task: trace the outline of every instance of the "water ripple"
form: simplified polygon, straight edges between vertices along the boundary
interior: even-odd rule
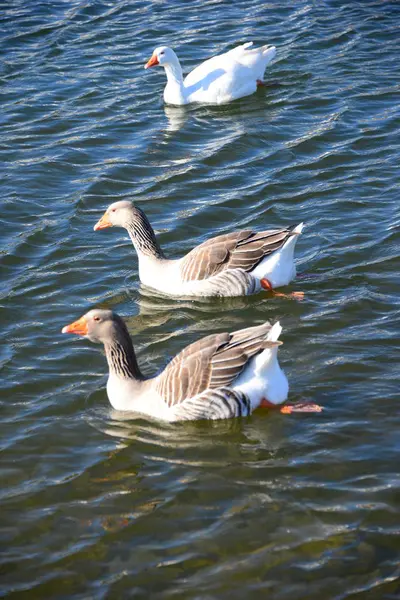
[[[3,7],[0,22],[3,27],[2,48],[2,276],[0,295],[3,312],[2,385],[2,575],[1,594],[11,598],[197,597],[350,598],[395,598],[399,585],[398,554],[398,361],[396,353],[400,320],[397,295],[399,226],[398,203],[398,28],[399,4],[389,1],[297,3],[193,1],[189,3],[126,1],[25,2],[14,0]],[[86,341],[61,337],[60,329],[93,305],[115,308],[127,319],[145,373],[154,373],[185,345],[209,333],[280,319],[284,328],[281,358],[291,383],[291,400],[314,400],[326,408],[322,415],[290,417],[259,411],[249,419],[224,423],[162,424],[112,412],[105,395],[105,356]],[[93,233],[93,226],[110,202],[130,197],[145,209],[168,256],[178,256],[209,237],[236,228],[280,226],[306,221],[306,229],[297,246],[299,279],[291,287],[305,291],[303,304],[264,297],[173,302],[139,286],[136,256],[124,230]],[[277,45],[278,56],[267,72],[267,86],[252,96],[222,107],[163,107],[164,73],[142,69],[154,47],[164,42],[176,47],[186,72],[207,57],[249,40]]]

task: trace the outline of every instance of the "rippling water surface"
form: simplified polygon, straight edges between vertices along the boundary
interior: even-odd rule
[[[37,1],[12,0],[1,4],[2,298],[2,449],[0,594],[12,598],[264,598],[286,600],[399,598],[399,418],[398,405],[399,269],[399,2],[376,1],[221,2],[214,0],[185,2]],[[208,333],[279,319],[284,327],[281,360],[291,382],[291,400],[307,399],[325,406],[323,414],[286,416],[259,411],[247,420],[171,425],[120,417],[110,409],[104,388],[106,368],[104,355],[88,341],[60,335],[61,328],[93,306],[111,307],[126,317],[145,373],[154,372],[186,344]],[[210,236],[235,228],[281,226],[305,221],[307,226],[297,246],[299,278],[290,288],[306,292],[303,303],[260,295],[245,299],[177,302],[155,297],[139,288],[136,257],[123,229],[93,233],[93,225],[113,200],[133,198],[148,214],[168,255],[177,256]],[[164,72],[142,70],[154,47],[166,42],[177,50],[186,71],[208,57],[249,40],[277,45],[277,57],[267,71],[268,86],[226,107],[165,108],[162,102]]]

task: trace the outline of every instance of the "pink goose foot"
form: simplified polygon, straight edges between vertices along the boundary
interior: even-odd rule
[[[304,292],[292,292],[288,294],[283,293],[275,291],[272,286],[272,285],[268,279],[264,278],[259,281],[262,287],[262,288],[270,292],[275,296],[277,297],[292,298],[301,301],[304,299]]]

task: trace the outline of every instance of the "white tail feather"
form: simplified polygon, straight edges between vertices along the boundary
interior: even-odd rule
[[[293,280],[296,275],[296,270],[294,260],[294,252],[298,237],[301,233],[305,223],[301,223],[292,230],[295,235],[291,235],[282,247],[264,258],[251,273],[257,279],[267,278],[274,288],[287,285]]]
[[[262,352],[253,358],[248,365],[235,382],[234,389],[238,389],[243,392],[249,397],[253,410],[257,408],[263,399],[265,399],[274,404],[280,404],[287,399],[289,386],[286,376],[280,367],[278,360],[278,351],[279,345],[271,348],[267,348]],[[269,332],[266,341],[278,341],[282,328],[279,322],[276,322]]]
[[[302,233],[304,227],[304,223],[302,222],[293,229],[293,233],[300,234]]]
[[[279,321],[277,321],[270,330],[267,337],[267,341],[278,341],[280,335],[282,331],[282,326],[281,326]]]
[[[253,42],[249,42],[237,47],[230,51],[230,53],[238,62],[247,67],[253,69],[253,74],[256,79],[262,79],[265,69],[268,64],[276,55],[276,48],[273,46],[267,45],[260,47],[253,47]]]

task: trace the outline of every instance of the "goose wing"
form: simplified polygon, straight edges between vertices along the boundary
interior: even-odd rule
[[[251,230],[245,230],[215,237],[203,243],[195,248],[184,257],[181,262],[181,277],[184,282],[195,280],[204,280],[225,270],[232,269],[241,269],[250,272],[268,255],[282,247],[293,233],[294,226],[289,228],[278,230],[268,230],[261,232],[255,232]]]
[[[278,344],[280,342],[268,342],[266,338],[271,328],[271,324],[267,322],[262,325],[230,333],[212,334],[188,346],[172,360],[163,372],[154,380],[157,392],[161,395],[168,406],[173,406],[197,395],[208,389],[215,389],[231,385],[245,367],[247,363],[251,358],[264,349]]]

